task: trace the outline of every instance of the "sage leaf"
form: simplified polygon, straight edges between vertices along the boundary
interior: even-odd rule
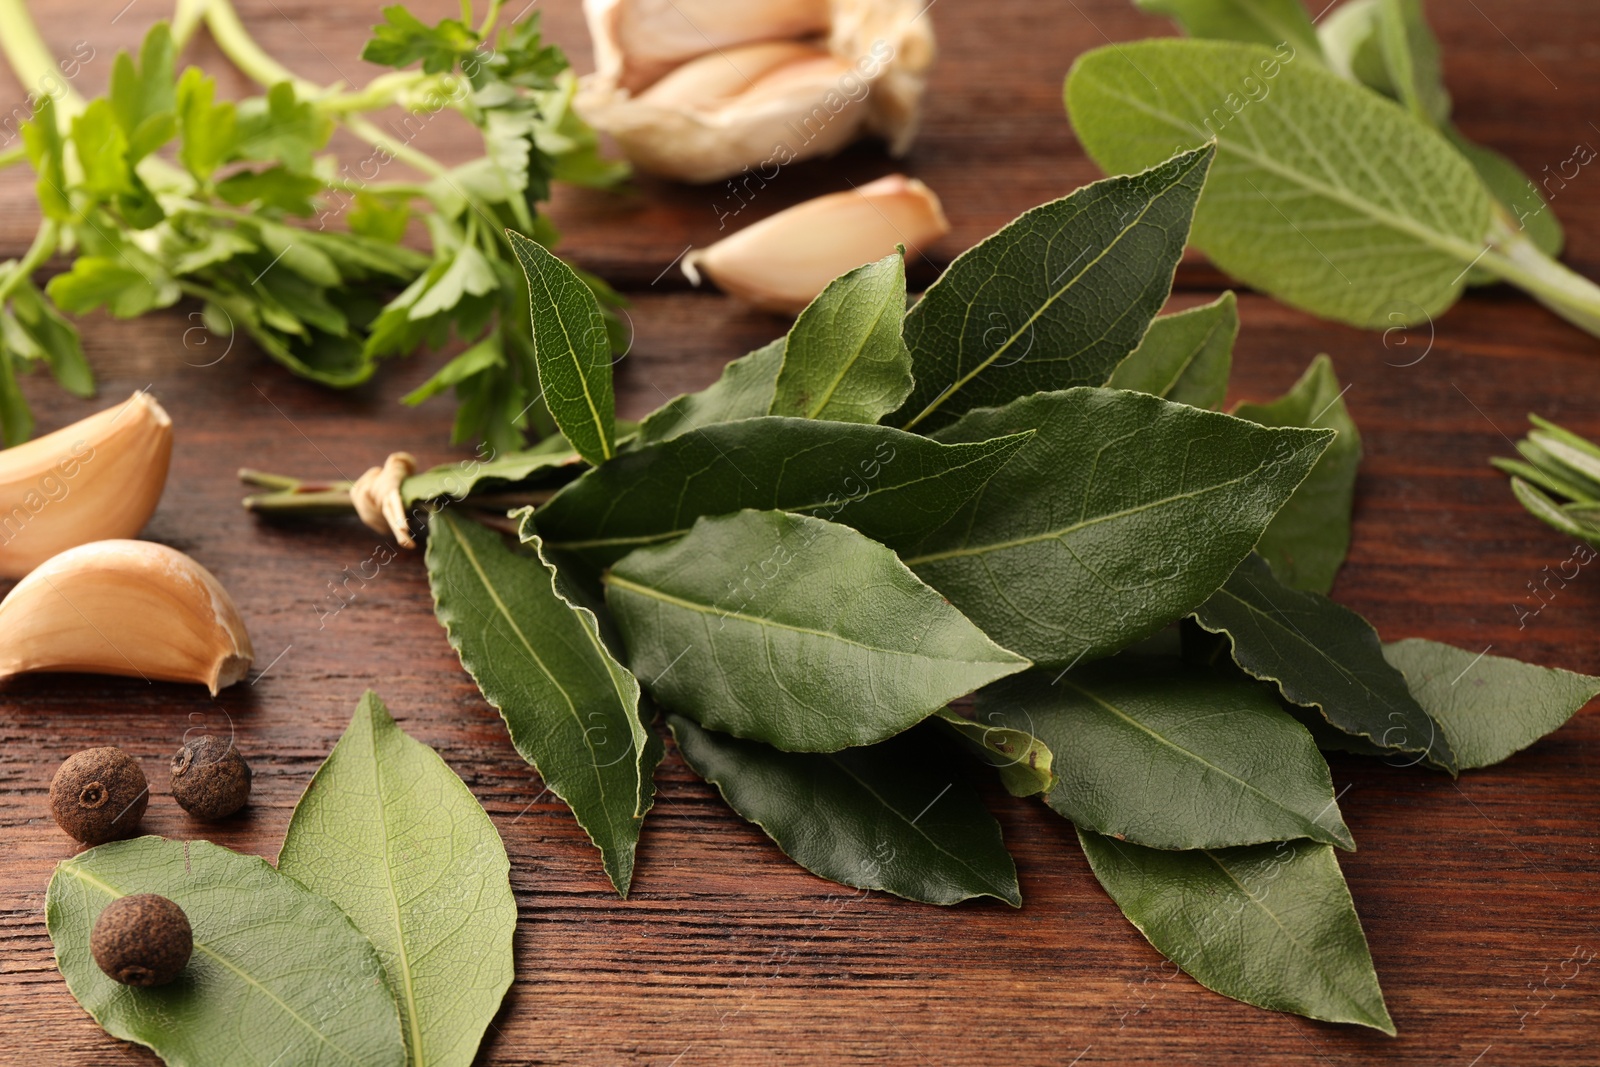
[[[1275,46],[1286,43],[1317,56],[1322,52],[1316,29],[1300,0],[1135,0],[1138,7],[1147,12],[1169,16],[1191,37],[1233,40]]]
[[[997,715],[981,714],[968,705],[953,705],[938,712],[937,720],[962,741],[964,745],[997,771],[1002,783],[1013,796],[1026,797],[1046,792],[1054,785],[1053,754],[1045,742],[1024,730],[1001,724]]]
[[[1507,210],[1516,226],[1546,256],[1554,257],[1560,254],[1565,244],[1564,228],[1538,186],[1509,158],[1494,150],[1467,140],[1453,125],[1443,132],[1474,168],[1494,198]],[[1475,285],[1495,283],[1499,280],[1494,274],[1475,268],[1468,276],[1468,283]]]
[[[993,897],[1020,908],[1021,898],[1014,862],[1002,843],[1000,827],[961,775],[922,738],[903,736],[870,746],[831,753],[792,753],[702,728],[686,717],[671,714],[667,719],[682,754],[693,771],[715,786],[738,815],[760,827],[789,858],[820,877],[856,888],[881,890],[922,903],[949,905],[976,897]]]
[[[781,337],[765,346],[728,364],[717,381],[700,392],[678,396],[645,418],[633,446],[638,447],[660,443],[715,424],[767,415],[773,403],[777,380],[784,362],[786,339]]]
[[[1463,770],[1481,768],[1500,762],[1562,726],[1600,693],[1600,678],[1526,663],[1514,659],[1467,651],[1432,641],[1412,639],[1384,645],[1386,660],[1403,673],[1414,697],[1442,729]]]
[[[607,875],[620,895],[627,896],[643,818],[654,800],[653,771],[661,756],[661,744],[640,716],[638,681],[612,657],[601,638],[596,616],[564,595],[535,535],[532,557],[511,552],[495,532],[441,510],[431,518],[426,559],[436,612],[462,662],[489,703],[501,712],[518,753],[535,767],[548,788],[565,802],[601,853]]]
[[[1204,409],[1218,408],[1224,400],[1231,371],[1232,351],[1239,327],[1236,297],[1230,290],[1211,303],[1154,319],[1140,344],[1114,371],[1108,385],[1114,388],[1134,390]]]
[[[1041,738],[1054,754],[1055,783],[1045,798],[1050,807],[1080,827],[1155,848],[1192,849],[1247,845],[1304,837],[1353,850],[1355,843],[1339,812],[1329,771],[1310,734],[1280,709],[1268,690],[1258,684],[1156,661],[1110,662],[1059,675],[1036,671],[1005,680],[978,694],[978,716]]]
[[[1151,40],[1096,50],[1078,57],[1067,82],[1067,103],[1077,132],[1089,154],[1110,173],[1134,172],[1166,156],[1174,144],[1200,145],[1216,138],[1218,159],[1196,211],[1192,239],[1222,270],[1299,308],[1359,326],[1384,329],[1438,315],[1458,298],[1467,269],[1482,258],[1491,221],[1489,197],[1473,170],[1443,137],[1397,107],[1313,62],[1255,45],[1199,40]]]
[[[1115,368],[1134,348],[1165,301],[1214,152],[1207,146],[1180,154],[1136,175],[1103,180],[1029,211],[956,259],[905,318],[904,336],[913,357],[914,390],[893,420],[907,428],[930,433],[970,409],[1003,404],[1038,391],[1105,385]]]
[[[528,280],[535,357],[543,400],[560,430],[585,460],[596,465],[615,454],[615,424],[611,345],[606,323],[594,291],[568,265],[534,241],[508,229],[508,238]]]
[[[765,416],[720,424],[626,453],[578,478],[535,512],[534,524],[552,550],[571,554],[598,568],[609,565],[638,547],[671,541],[685,534],[699,516],[731,513],[746,508],[783,510],[823,517],[852,527],[892,548],[910,547],[944,524],[1027,442],[1027,432],[982,442],[944,444],[888,427]]]
[[[1216,593],[1194,613],[1199,624],[1209,632],[1226,634],[1232,643],[1232,659],[1251,676],[1274,683],[1287,701],[1316,710],[1335,728],[1389,750],[1415,754],[1454,774],[1458,764],[1447,736],[1410,693],[1404,676],[1386,661],[1377,633],[1364,618],[1318,594],[1290,588],[1277,581],[1265,560],[1252,553]]]
[[[1362,456],[1362,443],[1356,426],[1349,414],[1329,356],[1319,355],[1287,394],[1268,404],[1239,404],[1232,414],[1266,426],[1291,426],[1332,429],[1337,435],[1299,488],[1275,517],[1256,549],[1269,562],[1278,578],[1289,587],[1328,594],[1348,553],[1355,484]]]
[[[145,837],[98,846],[59,863],[46,894],[46,922],[61,972],[73,996],[110,1035],[154,1049],[170,1067],[214,1067],[219,1064],[276,1062],[330,1067],[403,1067],[406,1054],[395,1000],[383,982],[383,967],[372,945],[336,906],[257,857],[237,854],[208,842]],[[187,968],[172,984],[130,989],[101,972],[90,951],[90,933],[101,911],[116,898],[137,893],[155,893],[173,900],[184,910],[193,931],[193,951]]]
[[[1126,916],[1156,949],[1205,987],[1245,1003],[1325,1021],[1368,1026],[1393,1036],[1396,1030],[1386,1008],[1362,928],[1332,847],[1321,843],[1294,841],[1218,850],[1164,851],[1119,841],[1079,829],[1079,841],[1098,880]]]
[[[1027,666],[1027,661],[995,644],[945,600],[922,583],[886,548],[847,527],[807,516],[771,511],[742,511],[733,515],[700,518],[686,537],[669,545],[636,550],[606,575],[606,598],[629,654],[629,665],[662,705],[713,729],[794,751],[827,752],[883,741],[935,713],[950,701]]]
[[[509,452],[483,460],[470,460],[442,465],[406,478],[401,486],[402,497],[408,505],[428,500],[462,499],[476,492],[523,484],[542,472],[556,473],[581,466],[582,460],[569,446],[558,450]]]
[[[873,424],[902,405],[912,388],[911,356],[901,335],[907,296],[902,253],[898,253],[858,268],[834,280],[800,315],[788,336],[770,414]]]
[[[943,442],[976,441],[1031,430],[1038,431],[950,522],[906,556],[906,564],[1000,644],[1043,665],[1062,666],[1111,654],[1154,633],[1205,601],[1241,562],[1332,438],[1330,431],[1272,429],[1135,392],[1082,388],[1026,397],[1002,408],[975,410],[936,437]]]
[[[399,1006],[409,1063],[422,1067],[468,1067],[514,976],[512,942],[518,912],[509,883],[509,861],[495,827],[468,788],[433,749],[403,733],[375,692],[363,695],[349,726],[296,805],[278,861],[278,870],[337,904],[378,950],[386,984]]]

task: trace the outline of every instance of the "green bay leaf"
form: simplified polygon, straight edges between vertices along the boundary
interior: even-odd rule
[[[767,415],[773,403],[777,379],[784,361],[786,338],[779,339],[727,364],[718,380],[700,392],[678,396],[647,416],[641,424],[633,447],[659,443],[714,424]]]
[[[975,407],[1000,405],[1039,391],[1104,385],[1116,367],[1135,347],[1168,296],[1194,209],[1214,153],[1205,145],[1169,159],[1164,155],[1140,174],[1103,180],[1029,211],[956,259],[906,316],[903,335],[912,354],[915,387],[892,422],[929,433]]]
[[[552,549],[577,556],[597,568],[609,565],[638,547],[668,542],[684,535],[700,516],[730,513],[747,508],[812,514],[850,526],[894,549],[909,547],[940,527],[1026,443],[1027,433],[952,445],[888,427],[793,418],[764,417],[714,425],[626,453],[582,475],[534,513],[535,526]]]
[[[1267,560],[1280,580],[1293,588],[1328,594],[1348,553],[1355,484],[1362,456],[1362,444],[1359,432],[1346,407],[1341,389],[1328,356],[1320,354],[1290,391],[1270,404],[1238,404],[1232,414],[1263,425],[1333,429],[1337,435],[1305,480],[1273,520],[1256,549]]]
[[[1475,653],[1432,641],[1411,639],[1384,645],[1384,657],[1404,675],[1414,697],[1442,729],[1463,771],[1496,764],[1559,728],[1600,693],[1600,678],[1536,665],[1483,652]]]
[[[606,598],[628,651],[630,666],[661,704],[714,730],[800,752],[829,752],[885,740],[935,713],[950,701],[1027,666],[1027,661],[997,645],[904,566],[891,551],[850,528],[808,516],[771,511],[746,511],[698,520],[687,536],[668,545],[637,550],[617,564],[606,577]]]
[[[671,714],[667,719],[685,760],[696,773],[718,788],[725,800],[742,817],[760,827],[793,861],[823,878],[857,888],[881,890],[918,902],[948,905],[984,895],[1021,907],[1015,865],[1002,843],[1000,827],[956,768],[923,738],[906,736],[834,753],[792,753],[702,728],[686,717]]]
[[[1447,736],[1411,694],[1404,676],[1386,661],[1376,632],[1362,616],[1318,594],[1289,588],[1277,580],[1265,560],[1253,553],[1194,615],[1204,630],[1229,636],[1234,661],[1251,676],[1274,683],[1287,701],[1316,710],[1329,724],[1381,748],[1415,755],[1453,773],[1458,766]]]
[[[1125,915],[1156,949],[1207,988],[1245,1003],[1326,1021],[1364,1025],[1394,1036],[1396,1030],[1385,1005],[1362,927],[1331,846],[1302,840],[1216,850],[1170,851],[1146,848],[1079,829],[1079,839],[1095,875]]]
[[[402,497],[408,505],[427,500],[446,499],[459,500],[471,494],[494,488],[508,488],[522,484],[541,474],[556,474],[581,467],[583,460],[561,439],[558,448],[546,450],[527,450],[503,453],[484,460],[472,459],[442,465],[406,478],[401,487]]]
[[[514,251],[526,275],[529,289],[535,356],[543,399],[560,430],[584,459],[595,465],[614,455],[616,446],[611,344],[603,314],[594,293],[572,269],[538,243],[513,231],[507,231]]]
[[[1211,303],[1154,319],[1138,347],[1116,368],[1108,384],[1113,388],[1134,390],[1204,409],[1214,409],[1223,404],[1231,371],[1232,351],[1239,327],[1236,297],[1230,290]]]
[[[1241,846],[1303,837],[1352,849],[1355,843],[1339,812],[1329,771],[1309,732],[1280,709],[1265,686],[1160,662],[1111,662],[1058,676],[1036,671],[1002,681],[978,694],[978,716],[1040,737],[1054,754],[1055,784],[1046,797],[1047,804],[1080,827],[1155,848],[1188,849]]]
[[[1373,329],[1423,321],[1449,307],[1459,295],[1468,269],[1482,257],[1491,223],[1490,199],[1476,173],[1441,135],[1402,109],[1303,56],[1288,60],[1263,46],[1204,40],[1150,40],[1100,49],[1078,57],[1065,91],[1074,127],[1088,152],[1109,173],[1131,173],[1167,157],[1174,144],[1197,146],[1217,140],[1217,159],[1195,213],[1193,243],[1230,275],[1314,314]]]
[[[255,856],[241,855],[204,841],[176,841],[145,837],[95,847],[58,864],[46,895],[46,922],[59,966],[73,997],[113,1036],[152,1048],[172,1067],[214,1067],[219,1064],[279,1062],[321,1067],[403,1067],[407,1058],[395,1001],[383,982],[384,970],[374,947],[336,906]],[[169,985],[140,989],[121,985],[101,972],[90,952],[90,933],[101,911],[117,897],[151,892],[172,899],[184,910],[193,931],[194,949],[186,970]]]
[[[511,943],[518,913],[509,882],[510,863],[496,829],[469,789],[434,750],[401,731],[378,696],[369,690],[362,698],[351,723],[297,804],[278,859],[278,870],[337,904],[380,953],[387,986],[399,1005],[409,1063],[431,1067],[470,1067],[482,1038],[515,975]]]
[[[906,293],[903,255],[898,253],[858,268],[834,280],[800,315],[786,340],[785,352],[770,411],[774,415],[873,424],[900,407],[912,389],[911,357],[902,335]]]
[[[489,703],[501,712],[517,751],[534,766],[549,789],[566,802],[601,853],[606,871],[619,894],[627,895],[643,818],[654,800],[653,773],[662,753],[659,741],[640,716],[638,682],[611,654],[602,641],[596,616],[564,595],[554,568],[543,559],[537,536],[530,539],[535,555],[513,553],[495,532],[442,510],[431,518],[426,560],[437,614],[462,662]]]
[[[1081,388],[1027,397],[999,409],[977,409],[936,437],[943,441],[983,440],[1034,429],[1036,433],[947,525],[906,555],[907,565],[1002,645],[1043,665],[1065,665],[1110,654],[1151,635],[1200,604],[1227,579],[1319,457],[1331,432],[1269,428],[1136,392]]]
[[[1003,723],[1000,716],[990,712],[980,713],[968,704],[946,707],[937,714],[938,721],[956,736],[983,761],[996,770],[1003,784],[1013,796],[1031,796],[1048,791],[1055,783],[1053,768],[1054,756],[1048,745],[1036,735]]]

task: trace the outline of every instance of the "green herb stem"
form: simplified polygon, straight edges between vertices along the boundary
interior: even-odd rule
[[[1543,253],[1524,232],[1513,230],[1498,218],[1490,238],[1491,249],[1478,263],[1498,277],[1524,290],[1555,313],[1594,336],[1600,337],[1600,287]]]
[[[19,145],[14,148],[0,153],[0,170],[27,160],[26,145]]]
[[[0,47],[25,91],[31,92],[57,75],[56,59],[39,33],[24,0],[0,0]],[[68,85],[63,85],[61,94],[55,101],[58,111],[68,119],[82,111],[86,105],[82,97]]]
[[[48,260],[58,246],[60,233],[58,222],[47,219],[42,221],[28,250],[20,261],[0,279],[0,305],[4,302],[18,283],[28,278]]]
[[[312,100],[328,95],[326,89],[296,75],[261,48],[244,26],[230,0],[209,0],[205,7],[204,19],[216,43],[229,60],[245,74],[264,88],[288,81],[298,95]]]

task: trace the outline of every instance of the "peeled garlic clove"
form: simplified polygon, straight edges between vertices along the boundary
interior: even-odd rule
[[[662,55],[624,33],[629,0],[589,0],[597,72],[583,79],[575,107],[590,124],[614,137],[630,160],[642,170],[683,181],[706,182],[748,171],[769,182],[789,162],[834,153],[867,131],[884,136],[896,154],[909,148],[934,47],[924,0],[833,0],[827,6],[824,38],[802,43],[799,30],[786,43],[797,50],[783,63],[771,44],[737,46],[729,41],[743,39],[741,12],[782,23],[770,13],[785,4],[671,1],[669,6],[683,8],[698,27],[693,56],[653,82],[638,75],[644,61],[635,55],[641,47],[651,56]],[[687,10],[705,7],[698,17]]]
[[[172,422],[155,399],[140,391],[123,403],[32,441],[0,452],[0,577],[17,579],[64,549],[98,540],[132,537],[142,529],[157,506],[166,481],[172,449]]]
[[[829,0],[585,0],[585,12],[598,53],[603,43],[614,52],[609,57],[616,66],[619,86],[634,91],[644,88],[674,68],[697,56],[757,41],[792,39],[825,33],[831,24]]]
[[[169,547],[136,540],[104,540],[72,548],[49,559],[16,585],[0,604],[0,678],[31,672],[79,672],[136,677],[152,680],[204,683],[213,693],[244,678],[253,660],[253,646],[234,602],[217,580],[193,559]]]
[[[725,292],[761,308],[784,314],[799,314],[835,277],[894,252],[901,243],[913,254],[950,231],[938,197],[921,181],[893,174],[855,189],[810,200],[767,218],[703,250],[695,250],[684,257],[683,270],[697,286],[704,272]]]

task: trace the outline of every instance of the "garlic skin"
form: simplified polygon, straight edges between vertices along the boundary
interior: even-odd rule
[[[0,578],[19,578],[64,549],[94,541],[134,536],[143,528],[159,502],[167,477],[172,449],[172,421],[152,396],[138,391],[126,402],[41,437],[0,452]]]
[[[693,183],[716,181],[748,170],[769,181],[791,161],[833,154],[865,134],[882,136],[896,155],[906,152],[915,134],[919,105],[936,50],[924,0],[740,0],[585,0],[597,71],[582,80],[575,106],[587,122],[614,137],[630,161],[649,173]],[[646,41],[627,30],[664,4],[667,12],[656,25],[690,25],[690,31]],[[799,47],[780,64],[773,43]]]
[[[0,678],[31,672],[78,672],[206,684],[213,695],[244,678],[254,658],[253,646],[234,601],[210,572],[185,554],[156,543],[131,540],[104,540],[74,547],[49,559],[16,585],[0,604]]]
[[[950,228],[937,196],[921,181],[893,174],[850,191],[828,195],[807,201],[760,221],[707,248],[690,252],[683,260],[683,271],[696,286],[704,273],[725,292],[759,308],[787,315],[799,314],[832,280],[852,269],[892,254],[903,243],[911,255],[947,234]]]

